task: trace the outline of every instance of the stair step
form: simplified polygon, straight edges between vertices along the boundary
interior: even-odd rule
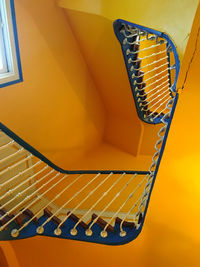
[[[69,218],[72,219],[76,224],[79,220],[79,219],[76,215],[72,214],[71,214]],[[82,221],[78,224],[85,230],[89,229],[88,228],[88,225],[84,222]],[[66,213],[68,214],[71,212]]]
[[[31,210],[27,209],[24,211],[23,210],[23,214],[29,218],[30,218],[30,219],[34,217],[33,221],[36,223],[38,223],[38,218],[33,216],[35,215],[34,214]]]
[[[100,218],[97,218],[99,219],[95,222],[101,227],[104,228],[107,224],[107,223],[104,219]],[[114,232],[114,227],[112,225],[108,225],[107,230],[107,231],[112,232]],[[92,214],[92,220],[95,220],[98,216],[96,214]]]
[[[132,229],[136,228],[136,226],[134,222],[123,221],[123,226],[125,227],[132,228]],[[122,221],[123,220],[118,217],[116,217],[116,221],[114,221],[118,224],[121,224]]]
[[[45,208],[44,211],[44,215],[48,217],[52,217],[51,220],[51,221],[57,225],[58,225],[62,222],[61,221],[58,217],[54,216],[52,218],[53,213],[47,208]]]

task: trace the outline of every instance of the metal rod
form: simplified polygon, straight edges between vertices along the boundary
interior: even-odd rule
[[[166,42],[162,42],[164,43],[160,43],[147,47],[140,50],[134,51],[135,52],[132,51],[129,53],[134,54],[135,54],[145,51],[149,49],[151,49],[155,47],[157,47],[161,45],[168,43]]]
[[[11,170],[19,165],[33,157],[32,153],[30,156],[29,154],[29,156],[25,158],[20,161],[19,161],[11,166],[8,167],[4,170],[0,172],[0,176],[1,176],[6,173],[6,172]]]
[[[151,106],[148,107],[149,111],[151,109],[159,103],[166,97],[169,95],[167,94],[164,96]],[[144,108],[143,110],[145,110]]]
[[[126,175],[124,172],[123,174],[119,176],[119,177],[106,192],[104,192],[98,200],[88,209],[86,213],[82,215],[82,216],[75,225],[73,229],[77,229],[76,228],[83,219],[84,217],[85,219],[85,215],[86,217],[88,213],[89,214],[94,207],[108,194],[111,190],[124,176],[125,175]]]
[[[73,210],[69,212],[69,214],[63,218],[61,222],[58,226],[57,229],[60,229],[60,228],[63,224],[71,215],[71,213],[72,215],[74,211],[75,212],[77,208],[81,206],[96,190],[110,178],[113,174],[112,172],[108,175],[107,175],[105,179],[101,181],[102,182],[91,191],[90,192],[74,209],[73,207]],[[57,232],[59,230],[56,230],[56,231]]]
[[[92,179],[83,187],[77,192],[66,202],[53,214],[52,215],[52,216],[47,219],[41,226],[44,227],[46,224],[47,223],[57,214],[72,200],[77,196],[89,185],[94,181],[100,176],[100,173],[99,173],[92,178],[94,179]],[[56,228],[60,228],[58,227],[62,225],[60,225]]]
[[[31,206],[44,195],[53,188],[60,182],[62,181],[64,177],[65,177],[69,175],[65,175],[62,179],[49,188],[44,192],[41,195],[37,196],[37,198],[30,203],[24,208],[17,213],[14,217],[10,219],[7,223],[0,227],[0,231],[4,230],[7,226],[21,214],[27,209]],[[29,200],[35,192],[37,192],[47,185],[47,184],[51,182],[60,175],[61,175],[61,173],[57,173],[57,174],[45,183],[32,194],[28,196],[24,199],[24,201]],[[21,204],[17,205],[20,206],[20,205]]]
[[[125,42],[130,45],[138,44],[139,46],[140,42],[148,40],[145,38],[131,42],[128,41],[127,38],[125,39],[123,39],[127,41]]]
[[[131,193],[128,197],[120,207],[111,218],[107,223],[102,232],[102,235],[104,231],[105,232],[107,228],[115,217],[116,217],[121,210],[126,204],[133,196],[137,190],[141,187],[145,180],[146,180],[148,176],[149,175],[145,176],[142,180],[137,186]]]
[[[16,142],[13,140],[11,141],[10,142],[6,144],[1,146],[0,149],[1,150],[2,150],[8,147],[14,143]]]
[[[50,166],[45,166],[43,169],[29,177],[23,181],[15,187],[14,187],[6,192],[3,196],[1,196],[0,200],[1,200],[6,197],[10,195],[16,190],[26,183],[28,182],[36,176],[41,173],[49,167]]]
[[[130,26],[123,23],[121,24],[124,26],[125,30],[123,29],[120,31],[124,31],[125,34],[125,31],[131,32],[129,33],[136,35],[134,34],[138,35],[140,31],[138,28],[133,28]]]
[[[169,90],[169,85],[168,84],[166,85],[152,94],[147,93],[149,94],[146,93],[145,95],[139,95],[140,98],[144,96],[148,96],[148,97],[140,102],[144,103],[142,102],[148,102],[147,104],[151,103],[149,102],[147,101],[153,97],[153,96],[158,94],[160,92],[167,87],[167,90]],[[142,106],[146,106],[144,105],[142,104]],[[155,97],[154,100],[156,99]]]
[[[34,195],[38,192],[52,180],[50,180],[48,181],[35,191],[29,195],[24,198],[26,199],[24,199],[10,210],[11,211],[7,211],[1,218],[2,219],[7,215],[11,214],[14,210],[21,206],[22,204],[23,203],[27,201],[33,197],[34,197]],[[60,174],[55,174],[57,175],[52,178],[54,179]],[[26,209],[28,208],[27,206]]]
[[[152,72],[164,66],[170,64],[167,62],[163,64],[150,70],[146,72],[142,75],[136,76],[134,77],[139,78],[143,76],[143,75],[147,75],[147,74]]]
[[[32,184],[28,187],[26,188],[22,191],[16,195],[15,194],[14,198],[11,199],[3,205],[2,204],[1,209],[8,205],[9,204],[17,198],[22,196],[25,192],[29,190],[34,186],[43,180],[47,177],[52,173],[56,171],[52,169],[52,170],[45,175],[41,178],[38,180],[37,180]],[[39,174],[38,172],[37,175]],[[8,212],[10,213],[9,210]]]
[[[162,71],[147,79],[146,80],[139,83],[136,81],[136,84],[141,84],[146,82],[149,81],[149,80],[154,78],[158,76],[164,72],[169,70],[171,68],[166,68],[166,69]]]
[[[168,58],[168,56],[164,57],[158,60],[153,61],[153,62],[143,66],[137,69],[135,67],[134,70],[140,70],[150,66],[159,62],[163,60]]]
[[[140,60],[144,60],[149,58],[152,57],[156,56],[163,53],[166,53],[166,50],[162,50],[156,53],[152,53],[151,55],[148,55],[144,57],[142,57],[133,61],[134,63],[139,61]],[[129,56],[127,55],[132,54],[132,51],[129,49],[126,50],[126,55]]]
[[[155,119],[161,115],[167,108],[166,106],[165,108],[158,113],[154,118]]]
[[[136,206],[137,206],[140,200],[142,199],[143,195],[141,195],[133,205],[131,208],[128,212],[129,213],[126,213],[123,219],[120,224],[120,232],[124,232],[123,228],[123,224],[125,220]]]
[[[157,86],[146,92],[145,91],[145,95],[141,95],[141,97],[149,94],[154,91],[167,82],[167,83],[170,81],[168,80],[167,80],[163,82]],[[169,84],[166,84],[162,89],[160,89],[161,90],[167,86],[169,86]],[[155,92],[156,94],[159,90],[157,92]]]
[[[38,211],[37,212],[28,222],[29,223],[35,218],[46,208],[51,204],[57,199],[69,188],[83,176],[83,174],[80,174],[77,178],[68,185],[59,193],[50,201],[43,207]],[[43,226],[39,226],[37,229],[37,232],[41,234],[44,230]]]
[[[163,76],[155,81],[151,83],[144,87],[146,88],[144,89],[148,88],[154,84],[158,82],[166,77],[168,77],[168,82],[169,80],[169,73],[167,73],[167,74]],[[140,91],[145,90],[143,89],[136,89]]]
[[[20,172],[16,175],[8,180],[1,184],[0,183],[0,188],[1,188],[6,185],[13,181],[14,180],[22,175],[28,171],[32,169],[38,165],[42,163],[41,159],[40,161],[39,161],[30,167],[21,172]],[[1,196],[0,199],[1,201]]]
[[[87,231],[90,235],[91,228],[105,211],[121,194],[127,187],[131,182],[137,175],[138,174],[136,174],[132,176],[129,180],[123,187],[114,197],[104,208],[99,214],[92,222],[87,230]],[[150,174],[145,175],[147,176]]]
[[[160,94],[159,94],[149,102],[145,104],[142,104],[143,107],[148,105],[153,102],[159,97],[163,95],[165,93],[169,91],[169,88],[167,88],[167,89]],[[164,88],[163,86],[163,88],[156,92],[157,93],[163,90]]]
[[[5,161],[6,161],[20,153],[24,151],[24,148],[20,148],[19,150],[12,154],[0,160],[0,164],[4,162]]]
[[[122,30],[119,32],[123,33],[126,38],[131,38],[139,35],[137,34],[139,33],[134,34],[136,33],[132,33],[129,35],[126,34],[125,30]]]
[[[169,88],[169,84],[167,84],[163,87],[155,92],[156,93],[150,94],[151,93],[167,82],[168,82],[168,80],[164,82],[157,86],[146,92],[145,91],[143,95],[138,94],[136,95],[142,97],[147,96],[149,96],[145,99],[141,101],[144,102],[148,100],[148,98],[150,98],[155,95],[159,92],[161,91],[168,86]]]
[[[163,105],[165,105],[163,104],[172,98],[170,97],[168,98],[162,103],[152,112],[148,115],[146,116],[149,117],[150,116],[154,113]]]
[[[35,217],[41,213],[43,209],[44,210],[46,208],[57,199],[69,188],[83,176],[83,174],[80,174],[77,178],[68,185],[59,193],[50,201],[41,209],[38,211],[30,221],[32,221],[34,218]],[[41,227],[40,225],[37,229],[37,232],[41,234],[42,232],[43,234],[44,229],[42,224]],[[52,215],[51,219],[53,217]],[[49,222],[51,220],[50,218]]]

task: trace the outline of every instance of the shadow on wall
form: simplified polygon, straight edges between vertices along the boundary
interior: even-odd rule
[[[147,125],[141,122],[138,118],[119,42],[114,33],[112,21],[99,16],[72,11],[65,11],[57,6],[55,0],[33,1],[29,2],[22,0],[15,3],[24,82],[4,89],[0,91],[0,121],[56,164],[65,169],[131,169],[148,170],[154,150],[154,145],[157,139],[158,126]],[[149,156],[149,159],[135,160],[137,156]],[[104,155],[110,155],[109,161],[104,159]],[[91,162],[95,155],[96,163]]]
[[[3,249],[0,247],[0,266],[3,267],[9,267],[8,263],[5,256]]]

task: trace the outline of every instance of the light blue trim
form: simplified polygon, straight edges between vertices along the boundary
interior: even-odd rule
[[[12,19],[13,33],[14,35],[15,47],[17,62],[19,78],[16,80],[15,80],[5,83],[0,84],[0,88],[1,88],[15,84],[23,81],[22,69],[21,62],[19,47],[18,36],[17,30],[16,17],[15,11],[14,0],[10,0],[11,15]]]

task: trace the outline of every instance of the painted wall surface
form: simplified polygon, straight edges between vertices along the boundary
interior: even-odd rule
[[[115,35],[113,28],[113,20],[94,14],[68,9],[64,9],[66,12],[66,17],[71,27],[82,53],[89,68],[104,105],[106,112],[106,119],[103,140],[107,143],[135,156],[140,155],[153,155],[154,151],[154,145],[157,139],[157,133],[160,128],[160,125],[150,125],[142,122],[139,118],[137,114],[124,61],[120,45]]]
[[[0,89],[0,121],[56,164],[65,169],[89,169],[93,168],[136,169],[140,168],[140,160],[130,158],[130,153],[134,158],[138,155],[146,155],[151,157],[154,151],[155,138],[157,134],[157,126],[149,127],[140,121],[137,115],[119,43],[113,31],[113,21],[94,15],[83,14],[79,12],[65,13],[66,9],[60,8],[54,0],[33,1],[15,0],[19,42],[24,82]],[[110,146],[104,146],[104,141],[126,153],[126,165],[119,165]],[[93,151],[95,155],[100,154],[96,161],[96,165],[92,166],[91,160]],[[100,151],[110,155],[109,161],[105,160]],[[147,166],[141,162],[142,170],[147,169],[150,163],[148,160]],[[110,161],[114,165],[107,167],[106,163]],[[144,142],[144,138],[149,141],[151,137],[154,142]],[[129,160],[137,163],[132,165],[128,164]],[[88,24],[93,26],[88,33]],[[101,151],[97,150],[100,145]]]
[[[182,60],[184,54],[192,24],[199,1],[197,0],[175,0],[171,1],[155,0],[148,1],[144,0],[137,1],[131,0],[124,0],[123,2],[118,0],[92,0],[94,1],[86,0],[57,0],[60,6],[64,7],[69,9],[76,10],[88,13],[96,14],[102,17],[113,20],[119,19],[123,19],[164,32],[168,33],[175,42],[177,46],[179,54]]]
[[[22,267],[46,267],[53,266],[64,267],[69,266],[100,267],[104,266],[119,267],[148,267],[200,267],[200,261],[199,255],[200,247],[200,233],[199,229],[200,219],[200,143],[199,134],[200,126],[199,109],[200,87],[200,77],[199,73],[200,65],[200,37],[198,40],[198,49],[191,67],[184,92],[180,96],[179,101],[172,125],[167,144],[153,192],[146,220],[141,235],[134,241],[126,245],[117,247],[112,247],[73,241],[37,237],[27,240],[15,241],[11,243]]]
[[[137,115],[124,63],[120,45],[114,33],[113,26],[113,21],[94,15],[71,11],[66,13],[66,9],[60,8],[54,0],[33,1],[17,0],[15,2],[19,41],[24,82],[0,89],[0,121],[57,165],[65,169],[138,169],[145,170],[149,167],[154,150],[154,144],[156,140],[158,126],[150,126],[141,122]],[[148,160],[135,157],[139,156],[149,156]],[[89,32],[88,25],[93,25]],[[116,153],[122,154],[123,160]],[[109,155],[108,160],[103,154]]]
[[[137,239],[129,244],[117,247],[111,247],[74,241],[37,237],[30,239],[3,243],[12,245],[17,257],[20,267],[64,267],[68,266],[99,267],[105,266],[118,267],[186,267],[200,267],[200,261],[199,255],[200,247],[200,233],[199,229],[200,219],[200,141],[199,137],[200,125],[199,109],[200,87],[200,77],[199,73],[200,65],[200,36],[198,39],[197,48],[183,93],[181,93],[170,132],[165,152],[161,164],[153,192],[143,231]],[[19,3],[26,8],[32,5],[24,0],[18,0],[16,5],[17,13],[22,9]],[[28,108],[28,103],[19,102]],[[21,18],[24,24],[26,19]],[[25,38],[26,34],[20,36]],[[20,91],[16,91],[17,96]]]
[[[58,7],[54,0],[33,1],[17,0],[15,4],[20,51],[24,81],[20,83],[0,89],[0,121],[5,124],[25,140],[48,157],[55,162],[59,162],[60,158],[67,158],[65,151],[67,148],[70,153],[68,160],[72,163],[92,148],[97,146],[100,141],[104,127],[104,108],[84,60],[81,54],[78,46],[66,19],[64,11]],[[56,153],[59,149],[60,153]]]
[[[19,261],[18,260],[16,256],[16,254],[10,242],[1,242],[0,247],[1,251],[0,264],[1,267],[20,267]]]

